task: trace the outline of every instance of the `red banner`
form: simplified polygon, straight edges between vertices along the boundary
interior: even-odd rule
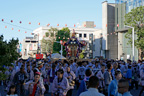
[[[43,59],[43,54],[36,54],[36,59]]]

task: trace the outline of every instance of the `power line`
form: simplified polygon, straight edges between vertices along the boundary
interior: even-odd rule
[[[6,22],[2,21],[0,21],[0,22],[13,26],[23,29],[29,30],[30,31],[34,31],[31,29],[27,28],[16,25]]]

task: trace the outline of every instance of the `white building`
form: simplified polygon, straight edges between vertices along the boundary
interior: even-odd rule
[[[36,58],[35,57],[37,53],[38,44],[38,40],[37,40],[33,37],[27,37],[20,43],[22,44],[21,53],[23,59],[26,59],[30,57]]]
[[[101,54],[102,47],[101,46],[102,42],[101,44],[102,40],[101,42],[102,39],[101,38],[102,31],[103,30],[94,28],[94,22],[92,21],[87,21],[82,24],[86,26],[84,27],[72,28],[68,28],[70,29],[70,33],[73,33],[73,28],[77,34],[78,35],[76,35],[79,40],[85,40],[87,43],[87,49],[85,53],[86,55],[85,59],[86,58],[94,58],[96,56],[100,56]],[[50,32],[48,30],[52,27],[45,26],[41,26],[43,27],[40,27],[34,30],[33,32],[34,36],[36,39],[37,40],[39,41],[39,45],[41,41],[44,37],[46,32]],[[60,30],[64,27],[54,27],[57,28],[59,30]]]

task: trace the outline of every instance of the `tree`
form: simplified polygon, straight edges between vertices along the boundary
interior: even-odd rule
[[[65,42],[69,39],[67,38],[70,38],[70,31],[67,26],[66,28],[64,28],[58,31],[57,35],[56,36],[56,41],[60,42],[61,39],[64,43]],[[53,48],[53,52],[56,53],[61,53],[59,51],[61,50],[61,46],[60,43],[54,42]],[[66,56],[66,53],[64,45],[63,48],[63,56]]]
[[[45,33],[45,35],[46,37],[42,39],[41,43],[42,49],[42,53],[53,52],[53,44],[55,40],[56,37],[55,37],[57,33],[58,29],[56,28],[51,27],[48,31],[48,32]]]
[[[42,53],[46,53],[51,51],[52,50],[53,50],[52,40],[46,40],[43,38],[41,42],[42,52]]]
[[[135,45],[139,50],[139,59],[141,59],[141,53],[144,52],[144,23],[143,25],[144,21],[144,6],[140,6],[142,7],[138,7],[136,8],[131,10],[131,12],[129,12],[129,13],[125,15],[125,25],[127,25],[131,26],[135,28],[135,33],[137,36],[137,38],[135,40]],[[129,29],[125,36],[129,41],[128,40],[128,44],[131,44],[132,46],[132,29]]]
[[[0,54],[0,80],[5,80],[7,76],[4,74],[6,70],[7,69],[3,66],[10,66],[12,62],[13,63],[15,63],[13,62],[19,58],[17,57],[21,57],[20,56],[17,52],[17,48],[18,42],[20,40],[16,39],[16,40],[12,38],[9,42],[5,41],[4,42],[4,38],[2,34],[0,37],[0,51],[1,49]]]

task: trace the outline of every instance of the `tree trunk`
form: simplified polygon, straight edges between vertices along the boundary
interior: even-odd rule
[[[139,60],[142,60],[143,56],[142,51],[139,47],[138,54],[139,52],[138,56]]]

